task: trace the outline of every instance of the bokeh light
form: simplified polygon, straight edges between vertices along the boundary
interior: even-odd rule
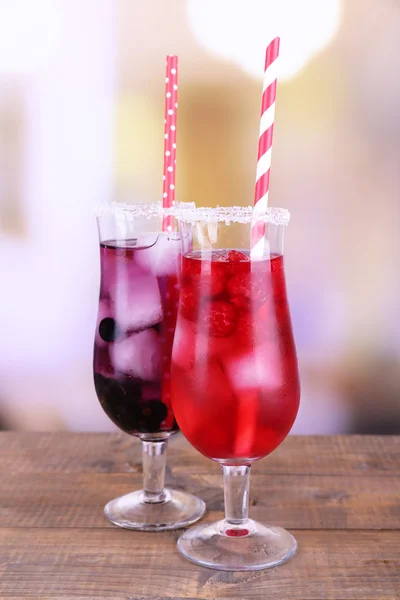
[[[220,56],[233,61],[250,75],[256,77],[262,77],[265,48],[272,39],[278,35],[281,37],[280,66],[280,79],[286,79],[294,76],[319,52],[332,40],[340,25],[341,9],[340,0],[270,0],[188,0],[188,11],[190,24],[198,41],[210,51]]]
[[[57,42],[60,31],[60,17],[56,2],[52,0],[37,0],[33,2],[25,0],[0,1],[0,71],[11,73],[28,73],[40,67],[50,54]]]

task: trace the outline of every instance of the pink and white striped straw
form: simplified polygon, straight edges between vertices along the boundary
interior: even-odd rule
[[[170,54],[166,58],[165,100],[164,139],[164,163],[163,186],[163,208],[171,208],[175,198],[176,146],[176,133],[178,98],[178,56]],[[163,230],[171,230],[173,218],[170,216],[163,218]]]
[[[258,149],[258,156],[254,202],[255,212],[264,212],[268,206],[268,197],[269,191],[272,147],[275,113],[275,108],[277,81],[277,74],[280,40],[278,36],[267,46],[266,53],[263,86],[260,127]],[[254,223],[252,233],[252,241],[253,255],[262,255],[263,251],[263,240],[266,226],[262,223]]]

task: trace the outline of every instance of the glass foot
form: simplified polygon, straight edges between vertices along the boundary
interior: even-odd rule
[[[195,564],[219,570],[232,571],[246,571],[266,569],[283,563],[289,559],[295,554],[297,546],[295,538],[283,528],[263,525],[249,519],[241,528],[230,527],[226,521],[220,521],[216,523],[207,523],[196,526],[184,532],[178,540],[178,548],[182,555]]]
[[[166,498],[164,502],[143,502],[144,495],[142,490],[130,493],[110,501],[105,507],[104,511],[107,518],[114,524],[124,528],[147,531],[156,531],[176,529],[192,524],[202,517],[206,509],[204,501],[193,495],[180,491],[168,489],[164,490]]]

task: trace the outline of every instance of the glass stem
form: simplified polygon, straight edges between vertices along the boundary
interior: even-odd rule
[[[250,465],[244,465],[242,466],[222,466],[223,471],[224,491],[225,513],[225,519],[223,528],[225,533],[229,535],[239,535],[242,531],[244,536],[247,532],[246,526],[248,522],[249,493],[250,473]]]
[[[142,440],[143,486],[142,501],[148,503],[161,503],[167,500],[167,493],[164,487],[167,449],[168,439],[160,441],[148,441]]]

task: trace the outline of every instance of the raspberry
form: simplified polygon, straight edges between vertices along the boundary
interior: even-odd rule
[[[209,296],[214,297],[220,295],[223,291],[225,287],[226,278],[223,273],[221,277],[219,273],[213,273],[210,275],[199,275],[196,282],[200,288],[199,290],[200,294],[204,297]]]
[[[235,250],[231,250],[228,254],[228,261],[231,262],[239,262],[244,261],[249,262],[249,257],[244,254],[240,252]]]
[[[218,261],[223,262],[240,262],[244,261],[249,262],[249,257],[242,253],[236,250],[230,250],[228,253],[224,252],[219,255],[217,259]]]
[[[230,296],[241,296],[245,298],[250,299],[251,295],[251,273],[239,273],[233,276],[228,282],[227,287]]]
[[[228,275],[234,275],[240,273],[249,273],[250,263],[249,257],[242,253],[236,250],[224,250],[217,253],[214,259],[220,266],[224,268],[224,272]]]
[[[236,327],[236,312],[231,303],[220,300],[212,300],[205,305],[201,313],[201,324],[203,329],[212,337],[224,337],[230,335]]]
[[[216,297],[224,291],[226,282],[226,275],[223,268],[219,265],[215,263],[204,263],[204,267],[201,271],[199,267],[202,263],[199,261],[198,265],[197,265],[189,271],[189,276],[192,281],[198,284],[201,289],[201,296],[209,296]]]
[[[230,300],[232,304],[233,304],[237,311],[241,313],[249,310],[250,306],[249,300],[245,296],[239,295],[237,296],[231,296]]]
[[[202,287],[206,287],[208,289],[211,296],[216,296],[220,294],[224,291],[226,282],[226,277],[224,271],[212,269],[212,272],[210,278],[201,281]]]
[[[187,285],[182,288],[180,294],[180,308],[182,315],[186,318],[190,320],[194,320],[197,318],[198,306],[198,302],[199,296],[198,291],[195,290],[192,285]]]
[[[240,273],[235,275],[228,281],[227,288],[233,303],[233,297],[241,296],[243,298],[248,300],[254,305],[258,306],[264,304],[268,297],[270,285],[268,279],[264,276],[256,275],[253,273]],[[235,300],[235,305],[237,305],[238,300]]]

